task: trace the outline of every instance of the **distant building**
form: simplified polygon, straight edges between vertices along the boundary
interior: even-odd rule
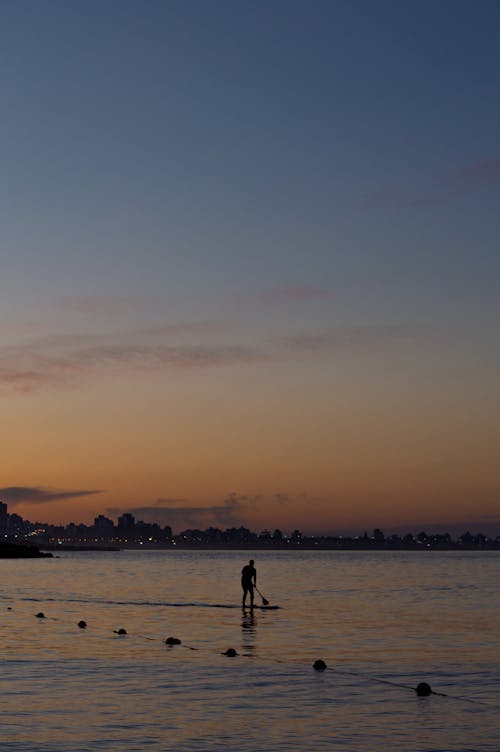
[[[115,530],[115,527],[113,521],[101,514],[94,519],[94,525],[95,531],[98,536],[103,538],[107,538],[112,537]]]
[[[6,503],[0,502],[0,534],[6,534],[8,529],[8,520],[9,522],[8,508]]]
[[[10,536],[18,537],[26,535],[30,529],[30,524],[23,519],[20,515],[15,513],[8,515],[8,532]]]
[[[118,519],[118,528],[122,531],[133,531],[135,528],[135,518],[132,514],[128,513],[123,513]]]

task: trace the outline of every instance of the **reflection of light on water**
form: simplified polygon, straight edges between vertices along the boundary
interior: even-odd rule
[[[256,629],[257,623],[254,611],[244,612],[242,618],[241,624],[242,634],[242,649],[253,651],[257,647],[255,646],[257,630]]]
[[[388,748],[416,752],[422,749],[478,749],[498,752],[498,710],[477,705],[478,723],[457,701],[436,697],[422,699],[401,687],[427,680],[434,690],[497,704],[500,607],[498,598],[499,554],[422,553],[351,552],[259,552],[257,562],[265,593],[280,610],[241,610],[241,551],[123,551],[119,552],[58,552],[59,558],[43,560],[2,560],[0,642],[2,646],[3,720],[0,739],[25,752],[43,750],[129,752],[146,748],[152,752],[170,749],[257,752],[275,750],[320,752],[334,746],[354,752],[379,752]],[[179,636],[183,644],[167,651],[163,640],[170,635]],[[321,657],[330,670],[315,673],[312,664]],[[231,646],[240,654],[230,660],[222,653]],[[37,610],[46,613],[44,623],[34,617]],[[369,674],[395,684],[374,683]],[[127,635],[119,638],[113,631],[126,627]],[[85,631],[76,626],[82,618],[89,624]]]

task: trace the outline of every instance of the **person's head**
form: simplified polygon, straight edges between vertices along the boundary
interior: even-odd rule
[[[254,564],[254,560],[251,559],[249,562],[250,566],[253,566]]]

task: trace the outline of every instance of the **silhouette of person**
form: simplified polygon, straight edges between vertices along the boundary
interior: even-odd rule
[[[248,564],[243,567],[241,575],[241,583],[243,591],[242,603],[242,607],[245,608],[247,595],[248,593],[250,596],[250,608],[253,609],[254,601],[254,586],[256,586],[256,570],[254,566],[254,560],[250,560]]]

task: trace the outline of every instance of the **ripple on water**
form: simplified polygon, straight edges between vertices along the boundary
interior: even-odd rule
[[[132,552],[104,555],[89,553],[48,561],[41,579],[39,563],[9,564],[2,570],[3,592],[0,602],[2,720],[0,749],[12,752],[58,752],[160,750],[238,750],[249,752],[339,749],[366,752],[394,749],[416,752],[430,750],[498,752],[500,741],[497,725],[500,642],[500,605],[491,596],[498,581],[500,557],[472,560],[446,556],[381,556],[327,552],[308,552],[294,556],[263,552],[256,557],[262,590],[282,611],[240,612],[239,571],[248,556],[235,552],[186,554]],[[412,686],[427,680],[433,688],[454,697],[417,698]],[[326,661],[329,670],[316,673],[311,666],[318,657]],[[183,642],[170,648],[162,641],[171,634]],[[230,658],[221,654],[232,646],[240,655]],[[210,604],[226,603],[234,608],[208,608]],[[76,626],[82,618],[88,623],[84,631]],[[43,610],[47,619],[36,619],[35,613]],[[121,627],[128,631],[125,637],[114,633]],[[468,608],[461,607],[466,592]]]

